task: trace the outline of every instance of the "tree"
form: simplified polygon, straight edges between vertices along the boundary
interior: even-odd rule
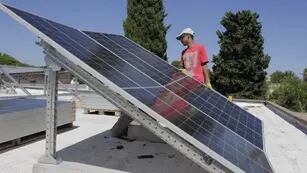
[[[30,65],[23,63],[17,60],[13,57],[9,55],[4,53],[0,53],[0,64],[3,65],[7,65],[22,66],[30,66]]]
[[[167,52],[166,54],[167,46],[166,35],[170,25],[164,26],[164,20],[167,15],[165,12],[163,4],[163,0],[128,0],[127,11],[127,17],[123,24],[124,26],[125,36],[131,39],[145,48],[149,50],[165,60],[167,60]]]
[[[286,72],[279,71],[275,71],[275,72],[271,74],[271,83],[280,83],[284,78],[289,77],[295,77],[295,76],[294,72],[290,71],[284,71]]]
[[[217,34],[219,38],[220,51],[218,55],[213,55],[213,73],[212,82],[215,88],[224,95],[232,95],[245,98],[263,98],[266,94],[267,86],[265,82],[266,76],[266,70],[268,67],[271,57],[264,53],[264,40],[261,32],[262,26],[258,19],[259,19],[259,15],[248,10],[244,10],[236,13],[227,12],[220,23],[225,28],[224,32],[218,30]]]
[[[307,81],[307,68],[305,68],[303,74],[303,78],[306,83]]]
[[[270,99],[278,104],[294,111],[305,112],[307,111],[307,83],[305,82],[295,75],[293,76],[287,76],[281,79],[279,87],[273,91],[274,92],[270,95]]]
[[[180,61],[176,60],[174,60],[174,62],[173,60],[171,64],[179,69],[182,68]]]

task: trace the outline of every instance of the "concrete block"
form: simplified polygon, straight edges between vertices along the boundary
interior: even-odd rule
[[[165,142],[152,133],[137,122],[135,121],[132,121],[128,127],[128,132],[127,136],[129,139],[133,139],[141,141],[155,142],[160,143],[165,143]]]

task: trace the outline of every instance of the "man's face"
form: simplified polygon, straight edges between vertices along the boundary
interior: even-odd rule
[[[189,38],[190,39],[188,34],[183,34],[180,39],[181,43],[185,46],[187,46],[189,42]]]

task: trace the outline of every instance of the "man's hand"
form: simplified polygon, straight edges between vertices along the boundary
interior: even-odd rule
[[[186,69],[181,69],[181,72],[185,74],[186,76],[187,74],[187,73]]]
[[[213,89],[211,83],[209,82],[208,81],[205,85],[210,89],[212,90]]]

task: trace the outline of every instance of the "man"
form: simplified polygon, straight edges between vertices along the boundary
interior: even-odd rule
[[[185,28],[176,38],[176,39],[181,41],[181,42],[184,46],[188,47],[182,51],[181,60],[181,64],[182,66],[185,70],[186,74],[192,77],[198,81],[202,83],[207,84],[205,85],[211,89],[212,89],[211,83],[210,82],[209,71],[207,66],[208,60],[208,59],[205,47],[202,45],[195,43],[194,38],[194,31],[190,28]]]

